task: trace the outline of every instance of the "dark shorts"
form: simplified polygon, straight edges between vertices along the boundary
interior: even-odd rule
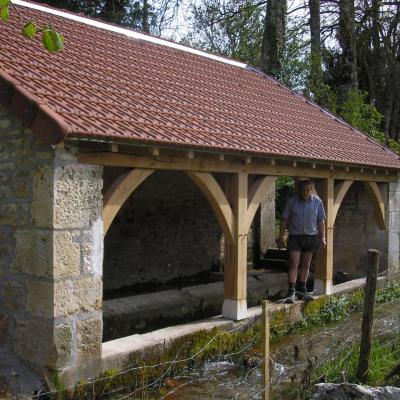
[[[289,235],[287,243],[287,247],[288,251],[312,252],[317,251],[320,245],[320,241],[319,240],[318,235]]]

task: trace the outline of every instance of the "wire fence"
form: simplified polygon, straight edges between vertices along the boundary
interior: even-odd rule
[[[244,356],[250,354],[255,357],[252,363],[245,367],[241,375],[232,385],[232,390],[248,388],[252,399],[261,399],[265,390],[273,390],[286,382],[290,382],[294,389],[286,395],[295,397],[298,391],[310,384],[313,374],[325,363],[342,355],[341,363],[345,362],[352,355],[352,346],[360,340],[361,323],[355,327],[353,317],[350,313],[336,327],[326,323],[305,334],[297,333],[297,342],[275,348],[266,361],[255,349],[259,345],[261,338],[261,332],[255,332],[248,341],[232,351],[224,353],[222,347],[216,358],[230,361],[234,359],[243,361]],[[58,390],[52,390],[34,395],[31,399],[57,399],[68,398],[67,394],[72,391],[80,390],[85,393],[85,399],[110,399],[115,400],[138,399],[171,399],[186,387],[211,380],[209,375],[205,378],[188,370],[183,374],[176,376],[174,386],[165,386],[165,381],[178,366],[184,366],[192,362],[203,361],[201,357],[205,351],[224,335],[231,335],[250,328],[255,323],[254,318],[239,324],[230,330],[218,332],[213,336],[198,350],[189,356],[181,356],[192,343],[189,341],[182,343],[172,360],[163,360],[158,363],[138,365],[113,374],[84,382]],[[381,347],[398,345],[400,338],[398,334],[400,322],[399,311],[375,318],[374,324],[376,331],[374,337],[378,339],[387,338]],[[272,369],[269,385],[265,388],[260,387],[260,369],[265,362],[271,363]],[[121,379],[119,387],[112,388],[111,382],[115,382],[120,377],[127,377],[130,373],[135,375],[134,382],[128,380]],[[289,330],[290,326],[289,321],[274,325]],[[148,380],[148,370],[153,370],[158,372],[154,378]],[[319,343],[332,343],[327,346],[325,351],[318,349]],[[386,304],[376,304],[375,311],[377,315]],[[99,394],[99,386],[103,386],[103,392]],[[400,347],[394,351],[400,353]]]

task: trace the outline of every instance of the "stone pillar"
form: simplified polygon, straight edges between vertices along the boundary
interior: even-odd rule
[[[62,375],[68,372],[67,383],[79,378],[79,365],[100,359],[101,355],[102,329],[102,266],[103,244],[102,215],[102,167],[79,165],[71,149],[55,148],[40,143],[31,132],[21,127],[17,120],[1,109],[0,114],[0,162],[1,182],[0,237],[1,262],[0,277],[0,315],[4,323],[0,325],[0,340],[22,358],[39,370],[45,368],[57,371]]]
[[[388,266],[389,272],[399,271],[400,259],[400,248],[399,244],[400,228],[400,181],[392,183],[389,184],[389,196],[388,219]]]

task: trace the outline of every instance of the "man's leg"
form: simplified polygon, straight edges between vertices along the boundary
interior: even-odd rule
[[[313,252],[303,252],[302,255],[300,274],[300,277],[299,292],[298,298],[306,300],[311,300],[312,298],[313,297],[307,295],[307,293],[306,284],[309,273],[310,266],[313,254]]]
[[[288,292],[287,301],[289,303],[293,303],[295,300],[295,289],[297,277],[297,271],[299,263],[300,263],[301,253],[300,251],[289,251],[289,261],[288,280],[288,284],[289,288]]]

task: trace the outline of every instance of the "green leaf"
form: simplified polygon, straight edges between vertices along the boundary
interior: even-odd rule
[[[9,18],[9,8],[7,3],[7,6],[2,6],[1,9],[1,19],[5,22],[7,22]]]
[[[64,45],[64,39],[63,35],[62,35],[56,31],[50,28],[48,28],[43,31],[43,42],[44,46],[48,51],[53,52],[59,51],[63,49]]]
[[[8,6],[10,2],[9,0],[0,0],[0,7],[8,7]]]
[[[23,31],[23,35],[31,39],[35,36],[37,32],[37,28],[35,24],[31,22],[29,22],[24,26]]]

